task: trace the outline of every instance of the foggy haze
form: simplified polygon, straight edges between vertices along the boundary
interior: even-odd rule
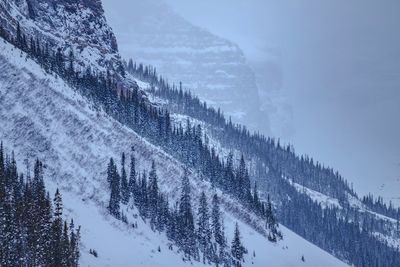
[[[307,154],[341,172],[345,178],[354,183],[359,193],[364,194],[368,192],[378,193],[389,198],[400,197],[400,104],[400,37],[399,33],[400,21],[400,3],[394,0],[382,1],[269,1],[257,0],[249,1],[229,0],[210,1],[166,0],[176,12],[195,25],[202,27],[217,35],[228,39],[238,44],[255,72],[258,80],[261,102],[264,102],[267,110],[280,109],[278,117],[271,113],[272,135],[292,144],[298,153]],[[106,12],[112,6],[118,6],[129,9],[129,0],[106,0],[105,5]],[[109,15],[108,20],[118,36],[125,31],[121,26],[116,27],[113,22],[114,18]],[[135,10],[132,10],[132,23],[125,27],[134,27]],[[122,5],[115,5],[115,2],[125,3]]]

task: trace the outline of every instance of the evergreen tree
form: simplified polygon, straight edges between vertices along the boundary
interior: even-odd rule
[[[228,191],[229,193],[234,194],[237,190],[237,186],[235,182],[234,170],[233,163],[233,154],[234,153],[230,152],[227,158],[224,173],[222,185],[223,189]]]
[[[214,194],[212,201],[212,211],[211,215],[212,231],[215,240],[217,244],[221,245],[223,242],[222,226],[221,223],[221,214],[219,205],[219,199],[217,195],[218,194]]]
[[[225,236],[225,232],[224,223],[223,219],[221,217],[221,243],[219,244],[218,261],[220,263],[224,265],[225,266],[231,266],[231,257],[227,250],[228,248],[227,241]]]
[[[200,250],[203,254],[203,263],[206,263],[206,259],[209,263],[212,258],[211,236],[211,231],[210,227],[209,214],[208,206],[206,196],[204,192],[202,192],[200,199],[197,216],[197,236],[200,248]]]
[[[246,250],[242,244],[240,235],[238,223],[236,223],[235,226],[234,238],[233,238],[231,246],[231,253],[234,260],[234,265],[237,266],[241,266],[241,262],[243,261],[243,257],[246,252]]]
[[[253,207],[256,211],[260,211],[261,204],[260,201],[258,194],[257,182],[254,182],[253,197]]]
[[[120,203],[121,197],[120,182],[120,178],[112,159],[110,159],[109,169],[110,169],[109,175],[111,175],[107,177],[111,180],[110,183],[111,191],[109,203],[108,208],[111,214],[117,218],[121,217],[120,216]]]
[[[191,191],[187,172],[186,169],[182,178],[182,188],[179,206],[179,220],[178,224],[179,242],[180,246],[189,260],[193,257],[196,258],[197,256],[196,242],[194,225],[194,221],[191,203],[191,195],[190,197]]]
[[[110,158],[109,165],[108,163],[107,170],[107,181],[111,189],[112,180],[113,181],[114,179],[115,174],[116,176],[116,170],[113,158]]]
[[[62,265],[60,265],[64,267],[68,267],[71,265],[69,265],[71,261],[70,257],[71,253],[70,248],[69,232],[68,228],[67,223],[68,222],[64,221],[63,231],[62,234],[61,243],[62,261],[61,259]]]
[[[20,23],[17,20],[17,26],[16,41],[18,46],[22,46],[23,42],[23,37],[21,31]]]
[[[145,171],[144,171],[141,179],[138,191],[138,200],[139,206],[138,204],[139,212],[143,218],[147,218],[148,212],[148,196],[147,175]]]
[[[282,238],[282,235],[278,229],[279,226],[275,217],[272,210],[272,203],[271,203],[269,195],[268,196],[267,200],[266,217],[266,227],[269,231],[268,235],[268,239],[272,242],[276,242],[277,240]]]
[[[128,184],[130,193],[133,197],[135,201],[136,205],[137,195],[137,189],[136,172],[135,159],[133,155],[131,155],[130,166],[130,171],[129,182]]]
[[[62,205],[62,200],[61,193],[60,193],[58,188],[57,187],[54,199],[54,205],[55,209],[54,213],[55,219],[61,219],[63,206]]]
[[[156,170],[155,163],[156,162],[152,161],[151,170],[149,173],[149,181],[147,193],[148,193],[148,200],[149,210],[150,222],[153,227],[156,222],[156,219],[159,206],[158,205],[159,192],[158,187],[157,175]]]
[[[121,201],[123,204],[127,204],[129,202],[130,194],[128,183],[127,176],[125,169],[125,153],[122,153],[122,157],[121,164],[122,165],[121,170]]]
[[[63,227],[62,216],[62,202],[61,195],[58,189],[59,188],[57,188],[54,199],[54,208],[55,206],[54,214],[54,220],[52,226],[52,245],[51,247],[52,251],[51,260],[52,266],[63,266],[63,258],[62,233]]]

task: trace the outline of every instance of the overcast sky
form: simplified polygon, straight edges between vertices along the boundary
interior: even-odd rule
[[[311,155],[324,163],[337,169],[349,180],[354,182],[359,192],[380,192],[389,197],[400,197],[400,134],[400,1],[392,0],[379,1],[363,0],[337,0],[333,1],[303,0],[291,1],[287,0],[166,0],[176,11],[192,23],[237,43],[243,50],[249,62],[264,62],[272,59],[278,63],[282,70],[282,94],[286,96],[293,112],[293,133],[282,137],[293,144],[298,152]],[[129,9],[129,0],[112,0],[109,5],[125,1],[125,7]],[[386,185],[379,191],[382,184]]]

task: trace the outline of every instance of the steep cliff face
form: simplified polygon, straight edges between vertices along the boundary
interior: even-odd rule
[[[169,81],[178,84],[181,80],[184,87],[189,89],[212,106],[221,108],[227,116],[231,116],[234,121],[244,123],[254,129],[269,132],[268,115],[260,109],[258,90],[254,73],[248,65],[242,51],[235,43],[215,35],[203,29],[193,25],[172,10],[167,4],[159,0],[137,1],[128,2],[130,8],[126,8],[126,3],[121,0],[105,0],[106,15],[118,38],[121,52],[125,57],[132,57],[134,61],[154,65],[160,74],[167,77]]]
[[[89,67],[94,72],[104,72],[108,70],[112,72],[121,73],[122,67],[117,45],[116,39],[111,29],[107,24],[101,2],[101,0],[0,0],[0,21],[3,28],[7,33],[15,36],[17,31],[18,24],[23,32],[28,33],[33,36],[37,36],[39,42],[47,42],[53,50],[55,47],[60,48],[65,56],[69,56],[71,51],[80,69],[85,70]]]

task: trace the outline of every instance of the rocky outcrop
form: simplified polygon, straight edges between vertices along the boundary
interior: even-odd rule
[[[15,36],[18,22],[24,33],[37,37],[40,42],[46,42],[54,50],[58,48],[62,49],[64,55],[69,55],[72,49],[77,65],[83,70],[90,67],[93,72],[105,72],[106,70],[118,72],[122,65],[118,51],[116,39],[104,16],[104,11],[100,0],[0,0],[0,19],[2,27],[7,33]]]

